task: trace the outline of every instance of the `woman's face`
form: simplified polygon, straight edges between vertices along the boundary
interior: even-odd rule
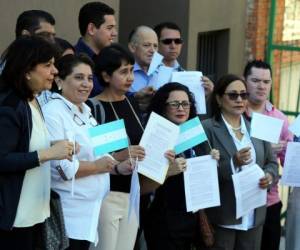
[[[166,110],[165,117],[169,120],[176,124],[180,124],[183,123],[188,120],[190,112],[190,103],[189,98],[186,92],[181,90],[174,90],[176,91],[171,91],[168,98],[166,102]]]
[[[80,107],[82,103],[84,103],[88,98],[91,91],[93,87],[93,76],[91,67],[89,65],[82,63],[80,63],[74,67],[72,72],[63,80],[59,78],[58,85],[60,85],[62,89],[62,95],[71,102],[76,105]]]
[[[55,76],[58,72],[54,65],[54,57],[47,62],[37,64],[32,70],[27,73],[26,72],[25,78],[27,79],[27,83],[29,87],[33,92],[35,94],[37,94],[44,90],[50,90],[52,86],[54,79]]]
[[[105,81],[109,83],[108,89],[109,88],[114,92],[121,93],[119,94],[124,94],[128,91],[131,86],[134,79],[133,72],[133,65],[123,61],[120,67],[113,72],[111,76],[110,76],[106,74]]]
[[[245,86],[243,82],[238,80],[236,80],[229,84],[224,93],[223,96],[217,96],[217,101],[221,108],[221,112],[226,115],[226,114],[232,116],[239,116],[243,113],[244,113],[246,107],[248,94]]]

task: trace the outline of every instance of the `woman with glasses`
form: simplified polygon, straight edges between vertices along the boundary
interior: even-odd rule
[[[157,250],[161,249],[168,250],[175,249],[190,250],[192,245],[197,245],[199,240],[198,229],[198,213],[186,212],[186,206],[183,177],[183,172],[186,168],[186,158],[190,158],[200,154],[198,146],[184,152],[176,157],[169,167],[168,177],[160,187],[157,182],[152,188],[153,192],[156,189],[154,198],[148,211],[145,226],[145,234],[148,250]],[[195,100],[192,94],[187,87],[179,83],[172,82],[166,84],[157,90],[149,106],[149,114],[153,111],[174,123],[179,125],[196,116]],[[212,150],[211,153],[214,158],[218,160],[219,154],[217,150]]]
[[[51,162],[51,166],[52,188],[60,194],[61,198],[64,215],[67,234],[70,241],[69,250],[77,249],[84,250],[89,249],[90,242],[97,243],[97,224],[102,200],[109,190],[109,173],[114,173],[114,167],[118,162],[108,155],[97,159],[94,157],[91,139],[88,137],[88,129],[97,125],[96,121],[91,114],[90,109],[85,103],[93,87],[93,75],[92,71],[93,65],[92,61],[84,55],[66,55],[58,60],[56,64],[58,71],[55,81],[60,94],[56,93],[51,96],[51,100],[43,107],[46,123],[52,140],[58,140],[67,138],[80,145],[80,152],[73,156],[73,161],[64,160]],[[126,162],[117,165],[119,172],[127,173],[127,171],[131,171],[131,166]]]
[[[276,160],[273,154],[269,143],[250,137],[249,131],[250,125],[243,115],[246,107],[248,95],[247,91],[246,84],[242,79],[234,75],[229,74],[222,77],[217,83],[212,95],[211,103],[213,114],[213,118],[203,121],[203,126],[211,146],[220,151],[220,158],[218,170],[219,174],[219,179],[221,206],[207,209],[208,216],[214,227],[215,235],[215,242],[212,249],[223,249],[256,250],[260,249],[261,234],[266,212],[266,206],[256,208],[240,218],[236,219],[236,212],[235,195],[233,186],[232,175],[245,169],[256,163],[264,172],[265,176],[256,182],[261,189],[266,189],[272,185],[275,181],[278,174],[278,169]]]
[[[31,250],[36,249],[37,233],[41,233],[41,225],[50,215],[50,160],[72,159],[73,143],[66,141],[54,142],[50,143],[42,112],[36,98],[41,91],[50,89],[57,71],[54,65],[54,58],[56,54],[56,49],[42,38],[25,36],[14,41],[8,48],[1,59],[6,63],[0,78],[0,196],[0,243],[1,249],[21,250]]]

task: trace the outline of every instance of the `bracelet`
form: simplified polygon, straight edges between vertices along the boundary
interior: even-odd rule
[[[40,161],[40,156],[38,151],[35,152],[37,152],[37,156],[39,164],[40,167],[42,164],[41,159]]]
[[[118,169],[118,164],[114,165],[114,170],[117,175],[121,175],[121,174]]]

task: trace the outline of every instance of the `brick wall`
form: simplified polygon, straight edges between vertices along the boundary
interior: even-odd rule
[[[271,0],[248,0],[247,11],[247,24],[245,56],[245,61],[251,60],[255,58],[265,60],[267,51],[268,39],[269,32],[268,34],[270,12]],[[300,61],[300,53],[293,53],[286,51],[274,51],[272,55],[273,55],[273,62],[272,66],[273,70],[273,102],[277,106],[280,95],[279,91],[280,81],[280,69],[282,64],[286,64],[297,61]],[[282,37],[284,14],[285,4],[285,0],[276,0],[276,12],[274,29],[273,38],[274,43],[282,44]]]

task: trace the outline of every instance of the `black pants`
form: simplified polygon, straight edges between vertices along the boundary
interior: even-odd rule
[[[281,233],[280,216],[281,212],[282,204],[281,202],[275,204],[268,207],[267,208],[266,218],[265,223],[263,227],[261,250],[277,250],[279,249]]]
[[[36,241],[37,242],[40,225],[41,224],[37,224],[37,225],[31,227],[21,228],[13,228],[13,229],[9,231],[3,230],[0,229],[0,249],[3,250],[34,250],[36,246],[35,245]]]
[[[69,247],[65,250],[89,250],[90,242],[88,241],[83,240],[79,240],[71,239],[69,237]]]
[[[197,233],[198,231],[196,216],[192,213],[169,211],[163,212],[161,211],[157,213],[150,213],[147,217],[144,229],[145,237],[147,245],[148,250],[190,250],[192,245],[194,245],[196,241],[196,238],[200,238],[200,233]]]

